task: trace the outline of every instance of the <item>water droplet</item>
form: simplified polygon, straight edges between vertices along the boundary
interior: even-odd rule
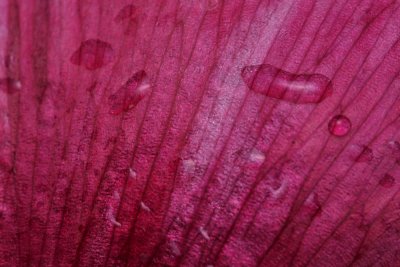
[[[8,94],[13,94],[21,90],[22,85],[20,81],[10,78],[3,78],[1,79],[0,80],[0,91],[2,91]]]
[[[151,90],[149,81],[146,72],[142,70],[137,72],[122,86],[118,90],[118,91],[109,97],[110,110],[110,114],[115,115],[120,115],[123,111],[127,111],[135,107]]]
[[[392,154],[399,154],[400,150],[400,142],[399,142],[395,140],[392,140],[388,142],[389,149],[391,150]]]
[[[332,83],[327,77],[321,74],[296,74],[285,71],[268,64],[263,64],[261,65],[256,65],[246,66],[241,70],[241,75],[248,88],[253,91],[270,97],[294,103],[319,103],[332,94]]]
[[[207,10],[210,11],[215,10],[219,5],[219,0],[206,0]]]
[[[379,185],[383,187],[388,188],[392,187],[395,183],[395,178],[392,176],[388,174],[385,174],[383,178],[381,178],[380,182],[379,180]]]
[[[352,127],[351,122],[346,116],[340,115],[336,115],[329,121],[328,128],[329,132],[333,135],[338,136],[343,136],[347,135],[351,128]]]
[[[114,225],[118,227],[121,227],[121,223],[115,220],[116,219],[111,219],[110,222]]]
[[[286,180],[283,180],[283,181],[279,186],[274,188],[274,187],[271,186],[269,189],[270,193],[271,193],[272,197],[276,199],[281,197],[284,193],[286,190],[287,185]]]
[[[113,209],[110,207],[107,212],[106,216],[109,221],[114,225],[118,227],[121,227],[121,222],[120,224],[117,220],[116,222],[116,219],[113,213]]]
[[[0,213],[2,213],[2,214],[6,212],[7,212],[8,209],[7,208],[6,204],[0,204]]]
[[[84,66],[87,70],[95,70],[100,68],[106,65],[111,62],[114,58],[114,51],[111,45],[107,42],[102,41],[98,39],[90,39],[81,43],[80,47],[73,53],[70,59],[71,63],[75,65],[80,65]]]
[[[308,197],[305,202],[305,210],[306,210],[308,214],[318,215],[321,214],[322,210],[322,205],[319,197],[317,193],[312,192]]]
[[[207,231],[202,227],[199,227],[199,231],[200,233],[206,240],[210,240],[210,238]]]
[[[260,164],[264,162],[265,158],[265,157],[264,153],[261,152],[257,150],[253,149],[250,153],[249,157],[250,161],[255,162],[253,163],[258,163]]]
[[[137,177],[137,173],[131,168],[129,168],[129,177],[133,179],[135,179]]]
[[[188,160],[183,160],[183,168],[185,172],[190,173],[194,171],[196,167],[196,163],[195,161],[191,159],[186,159]]]
[[[86,91],[92,93],[95,89],[97,85],[97,82],[94,82],[93,84],[86,89]]]
[[[176,256],[180,256],[181,254],[181,252],[176,242],[175,241],[171,241],[170,244],[171,252]]]
[[[320,204],[319,198],[317,193],[311,192],[307,199],[306,198],[305,204],[310,206],[315,205],[315,206],[319,206]]]
[[[125,35],[129,35],[133,34],[136,30],[138,25],[138,19],[136,15],[137,11],[136,7],[132,5],[127,5],[121,9],[114,19],[114,22],[118,24],[124,29],[124,33]]]
[[[125,24],[124,29],[124,34],[127,35],[131,35],[135,33],[137,29],[138,25],[138,20],[136,19],[131,19]]]
[[[136,9],[134,5],[130,4],[125,6],[118,12],[119,13],[115,16],[114,20],[116,23],[120,23],[126,20],[131,18],[135,15],[136,11]]]
[[[151,212],[151,210],[144,202],[140,202],[140,205],[141,209],[145,210],[147,212]]]
[[[372,149],[367,146],[363,146],[363,148],[359,155],[356,157],[355,161],[358,162],[368,162],[372,161],[374,157]]]

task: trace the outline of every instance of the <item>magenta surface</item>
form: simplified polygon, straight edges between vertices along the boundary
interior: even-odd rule
[[[400,266],[400,2],[395,0],[116,0],[3,0],[0,4],[0,266],[144,266],[285,267]]]

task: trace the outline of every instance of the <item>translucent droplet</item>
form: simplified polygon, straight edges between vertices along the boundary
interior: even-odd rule
[[[308,197],[305,202],[305,206],[304,206],[308,214],[319,215],[322,211],[322,207],[320,199],[317,193],[312,192]]]
[[[107,42],[102,41],[97,39],[90,39],[81,43],[80,47],[73,53],[70,59],[71,63],[75,65],[80,65],[84,66],[87,70],[95,70],[100,68],[106,65],[111,62],[114,58],[114,51],[111,45]]]
[[[109,97],[110,114],[115,115],[120,115],[123,111],[127,111],[135,107],[150,91],[150,84],[146,72],[142,70],[137,72],[115,93]]]
[[[124,34],[127,35],[133,35],[131,34],[135,33],[139,23],[137,19],[131,19],[125,24],[124,29]]]
[[[136,30],[138,25],[137,10],[137,8],[133,5],[127,5],[121,9],[114,19],[114,22],[120,25],[120,27],[124,29],[124,33],[125,35],[129,35],[133,34]]]
[[[332,94],[332,83],[327,77],[321,74],[296,74],[285,71],[268,64],[263,64],[261,65],[257,65],[247,66],[242,69],[241,75],[248,88],[253,91],[270,97],[294,103],[319,103]]]
[[[10,78],[3,78],[1,79],[0,80],[0,91],[4,92],[8,94],[13,94],[21,90],[22,85],[20,81]]]
[[[209,11],[216,10],[214,9],[218,8],[219,4],[219,0],[206,0],[207,10]]]
[[[142,209],[147,212],[151,212],[151,210],[144,202],[140,202],[140,205],[141,209]]]
[[[286,180],[283,180],[281,184],[276,187],[272,187],[272,185],[269,189],[270,193],[271,193],[272,197],[276,198],[280,198],[284,193],[286,190],[287,185]]]
[[[202,227],[200,227],[199,230],[200,233],[203,237],[204,238],[207,240],[210,240],[210,238],[207,231]]]
[[[265,154],[260,151],[259,151],[255,149],[253,149],[250,153],[249,157],[250,161],[255,162],[253,163],[258,163],[260,164],[264,162],[265,158]]]
[[[392,153],[393,154],[400,154],[400,142],[399,142],[395,140],[392,140],[388,142],[388,146]]]
[[[135,179],[137,177],[137,173],[131,168],[129,168],[129,177],[133,179]]]
[[[121,223],[117,221],[113,213],[113,210],[110,206],[109,209],[108,208],[106,216],[109,221],[114,225],[118,227],[121,227]]]
[[[183,168],[185,172],[190,173],[194,171],[196,167],[196,163],[195,161],[191,159],[186,159],[188,160],[183,160]]]
[[[176,256],[180,256],[181,254],[181,252],[176,242],[172,241],[170,242],[170,246],[172,253]]]
[[[347,135],[351,128],[352,127],[351,122],[346,116],[342,115],[336,115],[329,121],[328,128],[329,132],[333,135],[338,136],[343,136]]]
[[[116,23],[120,23],[124,21],[133,17],[136,11],[136,9],[134,5],[130,4],[125,6],[118,12],[119,13],[115,16],[114,20]]]
[[[358,156],[356,157],[355,161],[358,162],[368,162],[372,161],[374,157],[372,149],[367,146],[363,146],[362,150]]]
[[[392,176],[388,174],[385,174],[383,178],[379,181],[379,185],[386,188],[391,188],[395,183],[395,178]]]
[[[306,205],[311,206],[318,206],[320,205],[319,200],[318,194],[313,192],[311,192],[311,193],[308,197],[305,202]]]

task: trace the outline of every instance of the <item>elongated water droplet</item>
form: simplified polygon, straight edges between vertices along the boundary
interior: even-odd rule
[[[95,70],[100,68],[106,65],[111,62],[114,58],[114,51],[111,45],[107,42],[102,41],[98,39],[90,39],[81,43],[80,47],[73,53],[70,59],[71,63],[75,65],[80,65],[84,66],[87,70]]]
[[[362,150],[358,156],[356,157],[355,161],[358,162],[368,162],[372,161],[374,157],[372,149],[367,146],[363,146]]]
[[[207,240],[210,240],[210,237],[208,233],[203,227],[199,227],[199,231],[200,233],[203,237],[204,238]]]
[[[116,23],[120,23],[125,20],[129,19],[135,15],[136,9],[134,5],[130,4],[125,6],[118,12],[119,13],[115,16],[114,20]]]
[[[118,115],[124,111],[127,111],[135,107],[150,91],[150,84],[146,72],[142,70],[137,72],[122,86],[118,90],[118,91],[109,97],[110,110],[110,114],[114,115]]]
[[[318,103],[324,100],[328,96],[332,94],[332,83],[327,77],[321,74],[296,74],[285,71],[268,64],[264,64],[260,65],[245,66],[242,70],[241,75],[248,88],[253,91],[274,98],[283,100],[294,103]]]
[[[121,223],[118,222],[115,217],[113,213],[113,210],[110,206],[109,209],[108,208],[106,216],[109,221],[114,225],[118,227],[121,227]]]
[[[351,122],[346,116],[340,115],[336,115],[329,121],[328,128],[329,132],[333,135],[338,136],[343,136],[347,135],[351,128],[352,127]]]
[[[392,187],[394,185],[395,181],[394,177],[388,174],[385,174],[383,178],[379,181],[379,185],[383,187],[388,188]]]
[[[151,210],[144,202],[140,202],[140,205],[141,209],[142,209],[147,212],[151,212]]]

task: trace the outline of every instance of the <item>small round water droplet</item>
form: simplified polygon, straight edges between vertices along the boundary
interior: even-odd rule
[[[330,121],[328,125],[328,129],[331,134],[337,136],[343,136],[347,135],[351,128],[351,122],[346,116],[342,115],[335,115]]]
[[[8,77],[6,78],[1,78],[0,81],[0,91],[2,91],[8,94],[13,94],[21,90],[22,85],[20,81]]]

